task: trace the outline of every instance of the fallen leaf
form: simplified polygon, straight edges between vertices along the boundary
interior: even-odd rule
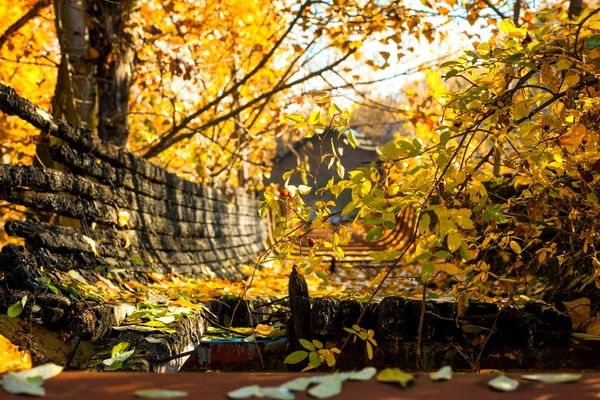
[[[449,380],[453,379],[452,378],[452,370],[451,366],[444,366],[434,373],[430,374],[430,379],[434,381]]]
[[[14,372],[13,374],[18,376],[19,378],[26,379],[40,378],[45,381],[54,377],[60,374],[64,367],[51,363],[40,365],[25,371]]]
[[[261,393],[261,389],[260,386],[256,385],[252,385],[250,386],[246,386],[233,391],[228,392],[227,395],[229,398],[236,399],[242,399],[251,397]]]
[[[586,333],[592,335],[600,335],[600,313],[598,313],[598,314],[594,320],[586,326]]]
[[[504,375],[501,375],[494,378],[488,382],[488,385],[496,390],[508,392],[509,391],[513,391],[518,388],[519,382]]]
[[[365,368],[359,371],[353,372],[355,371],[349,373],[348,378],[349,380],[366,381],[371,379],[376,375],[377,371],[377,369],[373,367],[365,367]]]
[[[8,307],[7,314],[8,316],[14,318],[19,316],[22,312],[25,305],[27,301],[27,295],[25,295],[22,299],[16,302],[10,306]]]
[[[274,328],[268,325],[260,324],[259,324],[255,327],[254,332],[264,336],[267,336],[275,330]]]
[[[135,396],[143,398],[173,398],[184,397],[188,396],[188,393],[184,391],[165,390],[157,389],[148,389],[144,390],[139,390],[134,392]]]
[[[130,218],[130,214],[126,211],[119,211],[118,214],[118,225],[121,227],[125,227],[128,223]]]
[[[398,368],[387,368],[378,373],[376,377],[378,382],[393,383],[399,383],[405,389],[410,383],[414,382],[414,376],[410,374],[404,372]]]
[[[10,372],[4,375],[2,382],[1,382],[4,390],[9,393],[16,394],[25,394],[33,396],[45,396],[45,390],[43,386],[44,381],[54,377],[61,373],[64,368],[52,363],[47,363],[24,371],[14,372]]]
[[[93,239],[87,236],[83,235],[82,236],[83,240],[90,245],[91,248],[95,256],[99,256],[99,254],[97,250],[96,243]]]
[[[262,387],[260,393],[260,397],[264,397],[272,399],[283,400],[290,400],[294,399],[294,395],[289,389],[279,386],[277,387]]]
[[[45,390],[42,385],[43,385],[43,379],[33,379],[33,380],[20,377],[16,374],[12,372],[8,372],[10,373],[5,374],[1,382],[4,390],[9,393],[14,394],[25,394],[33,396],[45,396]]]
[[[341,393],[342,383],[339,374],[333,374],[316,386],[310,389],[308,392],[311,396],[321,399],[331,397]]]
[[[571,334],[573,335],[572,336],[579,339],[588,340],[600,340],[600,335],[592,335],[584,333],[580,333],[576,332]]]
[[[532,380],[544,383],[566,383],[578,381],[582,376],[582,374],[560,373],[556,374],[530,374],[521,376],[523,379]]]
[[[566,307],[570,317],[571,317],[573,329],[577,330],[584,325],[589,321],[590,311],[591,309],[590,304],[590,300],[587,298],[582,298],[569,302],[562,302]]]
[[[303,391],[307,389],[310,385],[312,383],[314,383],[313,378],[296,378],[296,379],[289,381],[282,385],[282,387],[286,388],[293,391]]]

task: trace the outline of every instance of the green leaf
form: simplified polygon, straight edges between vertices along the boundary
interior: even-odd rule
[[[445,259],[451,256],[451,253],[447,251],[443,250],[438,250],[440,251],[435,252],[433,256],[436,258],[441,258]]]
[[[419,233],[423,235],[424,234],[426,233],[429,228],[430,222],[430,215],[428,214],[423,214],[419,222],[418,229]]]
[[[387,368],[378,373],[376,377],[378,382],[395,383],[399,383],[405,389],[410,383],[414,382],[414,376],[410,374],[404,372],[398,368]]]
[[[300,344],[306,349],[310,351],[314,351],[315,350],[315,346],[309,341],[305,339],[299,339]]]
[[[182,391],[167,390],[155,389],[148,389],[144,390],[139,390],[134,392],[135,397],[148,398],[171,398],[186,397],[188,394],[188,392]]]
[[[319,355],[316,351],[314,351],[310,353],[309,358],[309,363],[316,368],[320,366],[321,364],[321,359]]]
[[[285,364],[296,364],[302,361],[308,356],[308,352],[300,350],[292,353],[288,355],[284,361]]]
[[[324,347],[322,342],[321,342],[318,340],[314,339],[313,341],[312,339],[312,342],[317,349],[322,349]]]
[[[47,363],[42,365],[37,366],[28,370],[20,371],[15,373],[19,378],[26,379],[31,379],[40,378],[43,380],[47,380],[52,378],[60,374],[64,368],[64,367],[57,365],[53,363]]]
[[[293,391],[305,391],[309,387],[312,382],[313,384],[313,378],[296,378],[296,379],[289,381],[282,385],[282,387],[286,388]]]
[[[121,342],[114,346],[111,352],[111,358],[103,360],[103,363],[107,366],[103,369],[106,371],[115,371],[121,368],[126,360],[134,353],[135,349],[130,350],[126,351],[129,347],[129,342]]]
[[[261,394],[261,390],[260,386],[256,385],[252,385],[244,387],[238,389],[227,393],[227,397],[234,399],[243,399],[255,396],[258,397],[257,394]]]
[[[519,385],[519,382],[504,375],[501,375],[489,381],[488,384],[491,387],[497,390],[507,392],[516,390]]]
[[[430,374],[430,379],[433,381],[438,381],[445,380],[447,381],[452,379],[452,370],[451,366],[445,366],[440,369],[434,373]]]
[[[600,46],[600,35],[593,35],[588,38],[587,39],[586,44],[587,42],[587,47],[590,51],[591,50],[599,46]]]
[[[4,390],[5,391],[12,394],[24,394],[34,396],[45,396],[45,390],[42,385],[44,380],[31,380],[24,378],[19,377],[17,373],[9,372],[3,376],[1,383]]]
[[[365,367],[364,369],[355,372],[353,371],[348,375],[348,379],[351,380],[363,381],[367,381],[371,379],[376,375],[377,371],[377,369],[373,367]]]
[[[19,316],[22,312],[27,300],[27,295],[25,295],[22,299],[13,304],[8,308],[7,313],[8,316],[14,318]]]
[[[544,383],[565,383],[576,382],[582,378],[582,374],[566,373],[557,373],[555,374],[530,374],[521,376],[523,379],[536,381]]]
[[[427,263],[422,267],[421,278],[423,283],[427,282],[431,277],[433,274],[435,270],[435,262],[431,261]]]
[[[285,400],[294,400],[294,394],[288,389],[281,386],[275,387],[261,387],[261,393],[255,397],[264,397],[272,399]]]
[[[600,341],[600,337],[599,335],[595,335],[577,332],[573,333],[572,332],[572,336],[579,339],[588,340],[593,340]]]
[[[383,228],[380,226],[376,226],[371,229],[367,234],[365,240],[368,241],[376,240],[382,237],[383,232]]]
[[[127,351],[130,345],[128,342],[120,342],[112,348],[111,355],[111,357],[115,357],[119,354],[123,352]]]
[[[337,395],[341,393],[342,385],[342,381],[340,378],[339,374],[333,374],[316,386],[310,389],[308,392],[311,396],[321,399],[328,398]]]
[[[424,252],[415,257],[413,260],[415,262],[426,260],[427,260],[432,256],[431,253],[427,252]]]

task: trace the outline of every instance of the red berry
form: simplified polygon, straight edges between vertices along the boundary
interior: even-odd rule
[[[290,191],[287,189],[285,188],[280,191],[280,194],[283,199],[284,198],[290,197]]]
[[[307,239],[308,244],[310,247],[314,247],[314,246],[316,243],[314,239],[312,238],[308,238],[308,241]]]

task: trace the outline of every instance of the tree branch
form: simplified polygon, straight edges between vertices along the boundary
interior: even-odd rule
[[[0,50],[11,36],[31,20],[39,15],[40,12],[51,4],[51,0],[39,0],[29,11],[20,18],[13,24],[6,29],[0,36]]]
[[[309,0],[302,4],[302,5],[293,21],[290,24],[288,28],[272,47],[268,53],[264,55],[260,62],[243,78],[216,98],[184,118],[177,124],[173,121],[174,124],[168,133],[160,140],[159,144],[173,138],[191,122],[196,118],[213,107],[217,105],[225,98],[233,93],[245,84],[248,80],[262,69],[280,46],[292,30],[302,17],[303,11],[307,8],[311,1]],[[164,148],[157,152],[153,152],[154,146],[144,156],[144,158],[149,158],[154,156],[161,152]]]
[[[201,132],[237,115],[246,109],[277,93],[290,88],[322,74],[327,71],[331,70],[343,62],[351,55],[355,53],[357,49],[351,49],[346,55],[335,62],[303,77],[281,86],[276,86],[268,92],[264,93],[236,109],[235,109],[200,126],[185,133],[180,134],[176,136],[172,135],[172,131],[169,135],[163,137],[159,142],[148,150],[143,156],[146,159],[156,156],[171,146],[178,142],[191,137],[197,133]],[[183,126],[179,130],[185,128]]]

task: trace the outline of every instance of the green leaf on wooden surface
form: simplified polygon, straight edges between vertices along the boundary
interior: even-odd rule
[[[371,379],[376,375],[377,371],[377,369],[373,367],[365,367],[365,368],[359,371],[353,371],[349,373],[348,378],[349,380],[366,381],[370,380]]]
[[[231,398],[232,399],[243,399],[247,398],[261,394],[261,390],[260,386],[256,385],[252,385],[250,386],[246,386],[233,391],[231,391],[227,393],[227,397]]]
[[[509,391],[513,391],[517,389],[519,385],[519,382],[504,375],[500,375],[492,379],[488,383],[488,385],[496,390],[508,392]]]
[[[524,379],[536,381],[544,383],[566,383],[575,382],[582,378],[582,374],[568,373],[557,373],[555,374],[529,374],[520,376]]]
[[[341,393],[342,383],[339,374],[333,374],[314,387],[307,392],[312,396],[321,399],[328,398],[337,395]]]
[[[145,390],[139,390],[134,392],[134,395],[138,397],[145,398],[161,399],[168,398],[175,398],[184,397],[188,396],[188,392],[182,391],[169,390],[155,389],[147,389]]]
[[[45,396],[45,390],[43,386],[43,379],[29,379],[21,377],[16,373],[10,372],[3,376],[1,383],[4,390],[5,391],[12,394],[24,394],[32,396]]]
[[[47,380],[52,378],[60,374],[64,368],[64,367],[57,365],[53,363],[49,363],[37,366],[28,370],[16,372],[14,374],[23,379],[31,379],[40,378],[43,380]]]
[[[430,374],[430,379],[433,381],[440,381],[445,380],[447,381],[452,379],[452,370],[451,366],[444,366],[434,373]]]
[[[307,389],[313,381],[313,378],[297,378],[295,379],[287,382],[282,385],[282,387],[286,388],[293,391],[303,391]]]
[[[294,394],[290,390],[286,388],[281,386],[275,387],[262,387],[259,395],[255,397],[265,397],[270,399],[285,400],[290,400],[294,399]]]
[[[399,383],[405,389],[410,383],[414,382],[414,376],[410,374],[404,372],[398,368],[386,368],[377,374],[376,378],[378,382],[393,383]]]

